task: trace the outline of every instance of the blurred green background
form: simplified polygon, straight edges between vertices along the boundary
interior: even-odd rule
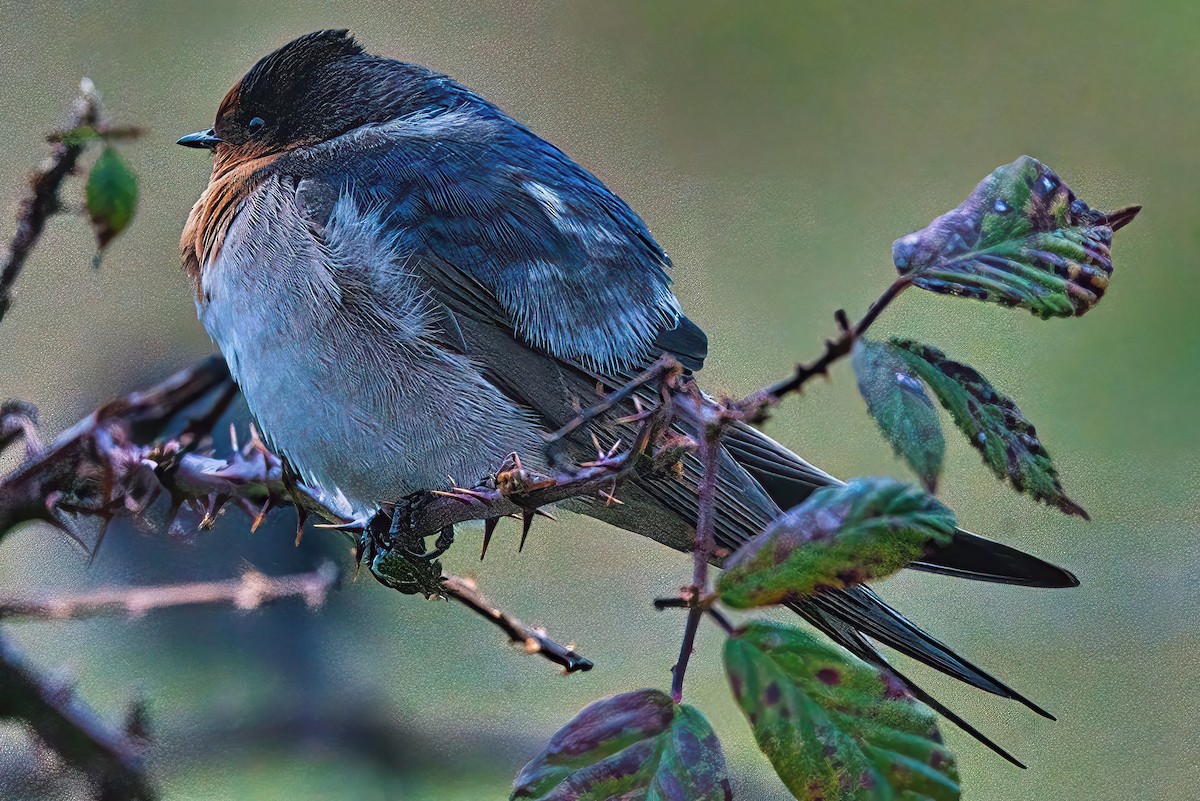
[[[712,339],[707,388],[743,394],[815,354],[838,306],[858,313],[891,279],[890,242],[957,204],[990,169],[1026,152],[1048,162],[1092,207],[1147,206],[1115,244],[1116,273],[1105,303],[1081,320],[1042,322],[1023,312],[911,292],[881,321],[880,332],[914,335],[976,366],[1018,401],[1059,463],[1067,489],[1095,518],[1089,524],[1036,505],[997,484],[962,439],[952,438],[943,494],[965,523],[1076,570],[1084,585],[1072,591],[1030,591],[913,574],[887,581],[882,592],[915,619],[1058,714],[1053,724],[1017,706],[914,669],[926,685],[1032,765],[1017,771],[949,726],[969,799],[1192,799],[1200,776],[1195,567],[1200,556],[1196,400],[1200,367],[1197,194],[1200,167],[1200,4],[1083,2],[985,4],[372,2],[0,3],[0,226],[7,233],[24,180],[84,74],[96,81],[117,121],[150,128],[144,140],[124,148],[144,191],[139,217],[93,273],[91,236],[82,218],[57,218],[18,284],[14,309],[0,326],[0,396],[35,401],[48,432],[57,432],[104,400],[156,379],[209,351],[175,254],[179,229],[208,176],[205,156],[173,146],[178,135],[208,126],[223,92],[257,58],[298,33],[348,25],[371,50],[443,69],[484,93],[599,175],[639,211],[675,260],[677,294]],[[503,644],[494,630],[456,606],[403,597],[360,576],[314,614],[295,601],[249,614],[214,609],[162,612],[140,619],[11,626],[8,632],[44,668],[73,674],[88,701],[116,716],[133,696],[148,697],[157,744],[153,765],[171,799],[489,799],[506,797],[511,777],[580,706],[607,693],[667,684],[683,619],[650,610],[650,600],[688,581],[688,559],[633,536],[575,517],[537,527],[524,554],[515,555],[516,531],[503,525],[486,563],[477,563],[478,529],[463,534],[446,567],[477,576],[493,599],[577,645],[598,667],[569,678]],[[232,576],[246,563],[276,575],[348,556],[341,539],[315,530],[293,549],[291,512],[280,512],[252,538],[235,515],[191,544],[116,527],[92,569],[52,530],[30,525],[2,543],[0,589],[59,588]],[[904,473],[874,429],[846,366],[783,409],[768,431],[835,474]],[[719,636],[705,629],[689,678],[689,698],[708,714],[721,736],[741,799],[786,798],[732,703],[719,668]],[[35,798],[64,791],[18,778],[31,754],[20,732],[0,728],[0,798]]]

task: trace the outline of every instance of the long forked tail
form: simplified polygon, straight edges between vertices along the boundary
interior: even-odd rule
[[[792,609],[859,658],[891,671],[913,695],[1013,765],[1025,767],[1019,760],[892,667],[874,645],[883,644],[970,685],[1002,697],[1013,699],[1046,718],[1055,719],[1050,713],[913,624],[864,585],[842,591],[826,592],[789,605]],[[986,538],[959,529],[950,545],[911,565],[914,569],[977,580],[1037,587],[1070,587],[1079,585],[1074,575],[1034,556]],[[785,510],[801,502],[817,488],[841,483],[750,426],[735,425],[727,432],[726,447],[735,460],[755,479],[778,506]]]

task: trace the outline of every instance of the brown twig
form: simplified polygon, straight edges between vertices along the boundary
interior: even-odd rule
[[[75,594],[44,593],[0,596],[0,620],[13,621],[81,619],[102,615],[119,614],[137,617],[156,609],[191,605],[230,604],[241,610],[250,610],[283,598],[300,597],[311,607],[319,607],[338,580],[339,572],[332,563],[327,563],[308,573],[276,577],[267,576],[255,570],[247,570],[240,578],[218,581],[137,587],[116,587]]]
[[[797,364],[791,376],[755,392],[735,405],[750,423],[762,423],[770,409],[789,393],[799,393],[807,382],[818,375],[827,375],[828,369],[832,364],[850,353],[856,340],[866,332],[879,316],[911,283],[910,276],[901,276],[894,281],[871,305],[862,319],[856,325],[850,326],[844,310],[838,310],[835,315],[840,331],[838,338],[825,341],[826,351],[814,362]]]
[[[705,426],[700,435],[699,457],[701,462],[701,475],[698,490],[698,516],[692,550],[693,562],[692,585],[686,590],[689,609],[678,659],[672,669],[672,697],[676,703],[682,702],[685,673],[693,650],[700,619],[704,612],[703,602],[708,593],[708,568],[715,548],[714,531],[716,488],[721,437],[723,433],[723,420],[719,419],[713,423]],[[703,400],[698,391],[693,391],[699,415]]]
[[[67,762],[85,772],[96,786],[98,798],[131,801],[148,801],[158,797],[144,771],[143,759],[146,743],[138,733],[109,726],[68,688],[53,685],[37,674],[6,639],[0,636],[0,717],[26,722],[41,739]]]
[[[522,645],[527,653],[539,655],[563,667],[565,673],[590,670],[593,666],[592,662],[576,653],[571,647],[561,645],[548,637],[544,631],[532,627],[492,605],[479,591],[475,582],[469,579],[447,574],[443,582],[443,594],[461,603],[502,630],[513,643]]]
[[[58,192],[62,183],[73,171],[87,144],[86,139],[61,136],[49,137],[51,153],[30,177],[28,192],[19,207],[16,231],[9,245],[8,252],[0,262],[0,322],[11,305],[11,288],[29,256],[39,240],[47,221],[59,208]],[[80,94],[72,104],[68,130],[85,127],[100,129],[106,124],[99,96],[89,79],[81,81]]]

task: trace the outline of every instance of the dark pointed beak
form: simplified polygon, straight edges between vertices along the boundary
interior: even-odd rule
[[[187,147],[194,148],[214,149],[216,145],[222,141],[211,128],[207,130],[194,133],[184,136],[177,140],[177,144]]]

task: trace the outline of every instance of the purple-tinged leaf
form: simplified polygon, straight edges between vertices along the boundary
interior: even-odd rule
[[[934,220],[928,227],[894,241],[893,258],[899,273],[912,276],[915,285],[937,293],[965,296],[1009,306],[1022,306],[1041,318],[1082,315],[1102,298],[1113,270],[1110,250],[1114,231],[1129,223],[1141,208],[1134,205],[1109,214],[1088,208],[1054,172],[1032,157],[1025,156],[997,169],[981,182],[960,206]]]
[[[675,705],[664,692],[647,688],[593,702],[553,736],[547,748],[523,768],[515,781],[511,799],[537,799],[541,801],[731,801],[732,795],[719,742],[702,713],[687,705]]]
[[[771,605],[832,589],[838,589],[889,576],[952,538],[956,525],[954,514],[930,495],[910,485],[888,478],[859,478],[846,485],[822,488],[774,521],[763,533],[741,547],[730,557],[716,586],[721,600],[734,608],[744,608]]]

